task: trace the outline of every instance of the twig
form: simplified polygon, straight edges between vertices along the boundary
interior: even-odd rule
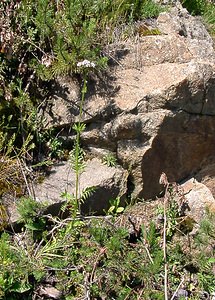
[[[109,56],[112,60],[113,58],[113,62],[114,61],[120,66],[124,69],[126,68],[112,55],[111,55],[109,51],[107,52],[108,51],[103,51],[103,53],[107,56]]]
[[[101,248],[99,253],[93,266],[93,270],[92,270],[90,278],[90,284],[92,284],[94,276],[95,271],[98,263],[100,259],[100,257],[101,257],[105,254],[106,250],[106,248]]]
[[[167,222],[167,213],[168,195],[169,183],[167,177],[165,173],[162,173],[159,182],[165,186],[164,205],[164,223],[163,242],[163,249],[164,267],[164,288],[165,300],[168,300],[168,275],[167,256],[167,249],[166,240]]]
[[[142,299],[142,295],[144,290],[143,288],[138,296],[137,300],[141,300]]]
[[[146,247],[146,242],[147,241],[143,240],[144,246],[145,249],[149,259],[150,260],[153,265],[154,263],[154,262],[151,256],[147,246]]]
[[[20,157],[17,158],[19,166],[23,176],[26,186],[28,193],[28,195],[32,197],[32,195],[28,182],[24,171],[22,167],[22,164],[19,158]]]
[[[59,221],[55,218],[53,218],[51,214],[47,214],[49,215],[44,215],[42,216],[51,220],[56,223],[64,225],[67,225],[67,222],[79,220],[86,220],[97,219],[106,220],[104,221],[111,219],[112,217],[111,215],[103,216],[83,216],[81,215],[77,217],[73,218],[67,218],[63,220],[65,221]]]
[[[31,82],[32,82],[35,76],[36,72],[36,70],[34,70],[32,74],[30,76],[27,83],[26,88],[25,86],[24,93],[26,93],[27,92]]]
[[[25,40],[24,43],[26,43],[30,44],[36,48],[40,51],[45,55],[47,55],[47,54],[44,50],[34,43],[29,39]]]
[[[34,256],[35,258],[37,254],[40,248],[40,247],[44,241],[44,239],[41,239],[40,243],[38,244],[34,252]],[[36,243],[35,244],[36,246]]]
[[[170,300],[173,300],[175,297],[179,289],[184,281],[184,277],[183,277],[176,290]]]
[[[77,267],[73,267],[69,268],[71,267],[63,268],[54,268],[47,266],[45,266],[46,270],[51,271],[78,271],[78,268]]]
[[[87,272],[84,278],[84,282],[85,294],[85,300],[89,300],[91,299],[90,294],[90,284],[88,279],[89,275]]]
[[[168,274],[167,257],[167,251],[166,240],[167,222],[167,215],[166,213],[168,200],[168,196],[167,196],[169,184],[167,184],[166,187],[164,199],[164,225],[163,242],[163,246],[164,264],[164,272],[165,270],[164,279],[164,284],[165,300],[168,300]]]

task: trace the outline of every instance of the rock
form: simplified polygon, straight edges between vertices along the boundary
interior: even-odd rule
[[[200,224],[201,220],[205,217],[206,211],[207,209],[211,212],[215,213],[215,200],[212,194],[208,188],[203,184],[192,178],[184,183],[182,187],[184,191],[185,197],[189,207],[189,211],[186,212],[187,217],[188,216],[192,219],[198,224]]]
[[[108,46],[108,52],[118,63],[111,67],[109,77],[105,78],[106,84],[102,83],[96,79],[90,81],[89,89],[83,109],[83,120],[87,126],[81,137],[83,145],[94,154],[103,151],[115,152],[120,164],[130,172],[129,181],[134,185],[132,197],[154,198],[162,191],[159,183],[160,173],[165,172],[171,182],[178,182],[199,172],[214,157],[215,141],[215,54],[212,40],[200,19],[189,15],[187,11],[178,3],[170,12],[160,14],[155,24],[158,35],[145,35],[140,33],[132,40],[122,42],[116,50],[116,44]],[[77,107],[80,90],[71,78],[71,82],[61,83],[66,91],[61,98],[58,90],[52,95],[55,100],[57,92],[57,100],[67,104],[56,112],[52,109],[49,115],[49,125],[65,129],[62,134],[66,140],[75,136],[67,128],[77,121],[78,111]]]
[[[215,196],[215,164],[213,161],[208,163],[211,163],[201,169],[196,175],[195,173],[195,178],[200,182],[204,184],[211,192],[214,198]]]
[[[74,122],[75,116],[78,116],[79,112],[79,108],[80,88],[78,82],[75,78],[65,77],[64,79],[63,77],[58,79],[53,83],[52,90],[53,92],[51,98],[42,105],[40,110],[40,114],[44,121],[44,127],[47,129],[52,127],[63,126],[67,126]]]
[[[161,189],[158,183],[160,174],[164,171],[166,173],[170,182],[179,181],[188,177],[196,171],[202,166],[206,165],[209,158],[214,156],[215,142],[214,134],[215,126],[215,121],[214,117],[193,115],[189,115],[183,112],[170,115],[165,117],[155,137],[144,154],[142,158],[141,168],[143,184],[143,190],[141,194],[144,198],[149,198],[159,193]]]
[[[41,107],[40,111],[40,115],[44,121],[44,126],[46,129],[54,127],[64,128],[70,127],[72,123],[79,121],[79,112],[81,100],[81,85],[75,77],[61,77],[57,78],[53,84],[52,91],[52,96]],[[105,120],[113,116],[117,113],[117,109],[114,102],[110,98],[112,91],[113,93],[111,84],[109,85],[108,90],[108,96],[103,90],[103,85],[97,87],[98,81],[93,81],[89,83],[88,91],[85,98],[83,111],[82,114],[82,121],[87,122],[92,121]]]
[[[118,166],[114,167],[108,167],[100,162],[98,159],[94,158],[94,159],[87,161],[85,171],[80,175],[79,194],[88,187],[95,187],[95,191],[83,204],[81,208],[83,214],[89,214],[93,213],[100,214],[104,214],[104,210],[108,210],[109,206],[109,201],[119,196],[123,204],[127,190],[127,172]],[[45,179],[43,183],[36,186],[34,191],[37,201],[48,202],[49,206],[46,210],[46,214],[50,213],[54,215],[58,215],[61,207],[65,200],[62,199],[60,195],[66,191],[71,194],[75,194],[75,173],[71,168],[69,163],[65,162],[54,166],[51,171],[50,175]]]
[[[40,286],[38,290],[39,295],[41,296],[45,296],[45,298],[58,299],[62,299],[62,292],[58,290],[54,287],[50,286]]]
[[[184,299],[182,298],[187,299],[188,299],[188,297],[189,295],[187,290],[181,288],[179,289],[178,290],[175,296],[177,300],[178,299],[182,299],[180,298]]]

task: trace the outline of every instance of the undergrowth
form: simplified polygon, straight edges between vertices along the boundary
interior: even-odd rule
[[[46,286],[53,286],[60,295],[60,299],[164,299],[165,269],[165,262],[167,266],[167,287],[168,299],[205,299],[202,294],[211,295],[214,291],[214,267],[215,215],[209,213],[202,222],[194,238],[190,233],[181,232],[181,219],[176,205],[174,214],[169,211],[174,208],[166,207],[168,215],[168,222],[172,227],[171,234],[166,230],[166,262],[164,258],[163,241],[165,226],[152,221],[141,225],[139,234],[133,239],[127,227],[116,225],[116,216],[92,217],[76,217],[63,220],[49,216],[41,216],[37,206],[31,209],[31,200],[23,199],[27,206],[20,205],[20,211],[22,216],[23,228],[22,232],[14,234],[3,232],[0,239],[0,299],[43,299],[42,292]],[[173,191],[167,190],[170,196]],[[184,293],[185,297],[178,296]],[[171,215],[175,215],[174,219]]]

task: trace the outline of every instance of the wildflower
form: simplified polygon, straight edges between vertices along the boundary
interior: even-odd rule
[[[41,63],[47,67],[48,67],[52,64],[52,60],[51,56],[45,55],[43,55],[41,62]]]
[[[96,64],[95,63],[88,60],[84,60],[82,61],[81,61],[77,63],[77,67],[91,68],[95,68]]]

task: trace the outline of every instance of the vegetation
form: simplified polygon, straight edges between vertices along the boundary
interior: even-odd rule
[[[21,233],[12,234],[3,232],[0,239],[0,299],[43,299],[42,292],[46,286],[53,286],[59,294],[61,299],[176,299],[203,299],[203,295],[210,295],[214,290],[214,274],[213,267],[215,263],[214,257],[215,253],[214,247],[215,215],[209,214],[202,222],[200,228],[194,239],[183,223],[187,219],[179,213],[180,209],[176,187],[168,183],[164,202],[163,219],[167,218],[167,222],[145,221],[140,228],[135,231],[131,232],[128,227],[116,225],[122,222],[117,222],[117,209],[112,216],[80,218],[77,214],[70,218],[63,220],[50,216],[41,216],[39,207],[32,203],[32,199],[23,199],[19,209],[24,227]],[[166,287],[167,298],[164,287]]]
[[[76,188],[74,196],[66,192],[61,195],[66,201],[64,209],[69,209],[70,217],[64,220],[48,215],[43,215],[43,207],[30,197],[20,199],[18,210],[21,216],[20,223],[22,230],[15,233],[8,228],[6,208],[0,203],[0,299],[33,299],[54,298],[44,288],[48,286],[54,287],[59,299],[186,299],[200,299],[204,293],[208,295],[214,293],[214,247],[215,215],[208,214],[194,238],[190,235],[193,228],[181,212],[181,204],[177,200],[177,191],[163,175],[162,182],[165,187],[164,203],[159,212],[162,216],[162,222],[145,222],[139,229],[132,223],[134,229],[132,233],[124,226],[118,226],[116,221],[123,209],[118,198],[111,201],[106,217],[80,217],[80,204],[94,191],[94,187],[90,187],[83,191],[79,191],[79,177],[84,168],[84,153],[79,138],[86,126],[82,122],[82,109],[87,91],[87,80],[91,73],[101,71],[107,64],[108,60],[103,46],[114,42],[119,29],[123,24],[132,25],[134,21],[156,16],[161,11],[161,7],[150,0],[81,1],[77,0],[54,1],[48,0],[28,0],[18,1],[3,0],[0,4],[1,45],[0,62],[0,184],[1,194],[12,190],[21,195],[26,187],[29,165],[41,166],[40,157],[42,153],[49,159],[55,159],[63,156],[62,144],[54,130],[45,130],[40,110],[44,102],[49,96],[54,79],[61,75],[72,74],[82,82],[82,94],[80,105],[78,122],[72,126],[75,136],[74,148],[69,155],[71,165],[76,175]],[[184,0],[184,5],[194,14],[202,14],[209,23],[214,25],[211,3],[198,0],[192,3]],[[104,159],[104,163],[114,167],[118,160],[109,153]],[[124,38],[130,33],[126,29],[123,33]]]

